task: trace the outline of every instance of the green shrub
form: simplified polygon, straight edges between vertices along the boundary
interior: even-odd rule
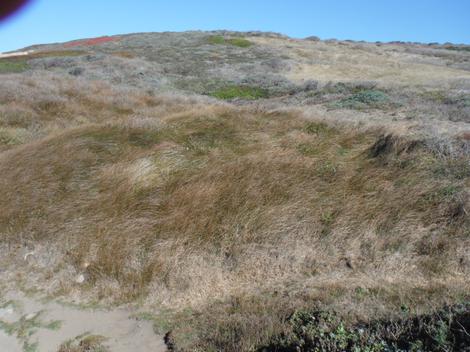
[[[390,99],[387,94],[381,91],[377,90],[364,90],[342,99],[332,104],[332,107],[341,108],[353,109],[360,110],[370,108],[381,108],[385,107],[390,103]]]
[[[269,96],[268,91],[262,88],[258,87],[233,85],[227,86],[219,89],[208,94],[209,95],[219,99],[225,100],[229,100],[237,98],[248,100],[254,100],[263,98],[267,98]]]
[[[272,339],[269,345],[258,347],[257,351],[366,351],[370,352],[389,351],[459,351],[470,342],[470,335],[467,334],[469,305],[465,304],[444,308],[439,311],[429,315],[415,316],[393,321],[373,321],[368,324],[359,324],[355,326],[347,325],[336,315],[330,312],[301,310],[294,312],[287,321],[288,327],[287,332]]]

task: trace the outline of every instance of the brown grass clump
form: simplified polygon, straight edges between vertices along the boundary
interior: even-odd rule
[[[62,344],[57,352],[107,352],[110,350],[102,344],[107,339],[103,337],[98,335],[87,335],[85,336],[80,336],[73,340],[68,341]]]

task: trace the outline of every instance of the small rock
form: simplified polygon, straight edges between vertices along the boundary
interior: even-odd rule
[[[28,313],[30,314],[26,315],[25,320],[30,320],[36,317],[37,313]]]
[[[80,284],[84,282],[85,280],[85,276],[83,274],[79,274],[75,280],[76,283]]]
[[[24,255],[24,261],[27,261],[30,256],[34,256],[35,252],[34,254],[34,251],[30,252],[29,252]]]
[[[13,308],[9,307],[5,307],[7,308],[1,308],[0,311],[0,318],[6,318],[8,316],[12,315],[14,312]]]

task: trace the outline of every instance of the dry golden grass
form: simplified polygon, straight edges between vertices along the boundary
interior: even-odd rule
[[[16,99],[8,100],[9,92],[2,90],[0,181],[0,240],[4,250],[0,259],[5,270],[16,273],[29,269],[23,285],[62,295],[80,293],[94,299],[112,302],[143,300],[148,306],[157,305],[182,311],[187,308],[206,313],[197,320],[223,327],[227,310],[240,315],[239,326],[246,339],[230,348],[248,350],[270,340],[269,336],[282,332],[286,311],[319,304],[362,318],[388,314],[404,304],[417,311],[459,300],[469,292],[470,248],[468,209],[469,166],[465,156],[451,158],[439,155],[418,140],[387,134],[386,130],[352,128],[299,117],[299,113],[209,103],[202,99],[145,94],[132,90],[123,92],[98,83],[57,79],[52,75],[45,81],[23,78],[15,82]],[[33,267],[24,262],[25,251],[33,251]],[[86,279],[83,285],[73,284],[75,275],[82,273]],[[174,333],[183,336],[192,335],[181,326]],[[261,333],[249,334],[259,326]],[[234,323],[229,317],[227,329]]]
[[[302,81],[312,79],[322,81],[343,81],[366,80],[379,82],[387,86],[419,86],[438,87],[442,89],[447,89],[451,88],[460,81],[470,80],[470,73],[466,70],[457,68],[447,67],[446,61],[436,55],[428,54],[424,56],[398,45],[379,46],[372,43],[355,43],[294,40],[288,40],[280,38],[253,37],[249,39],[260,45],[265,45],[278,52],[282,52],[290,57],[293,63],[289,70],[285,73],[287,77],[295,81]]]

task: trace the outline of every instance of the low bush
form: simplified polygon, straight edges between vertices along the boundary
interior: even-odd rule
[[[332,107],[341,108],[361,110],[369,108],[384,108],[390,104],[390,99],[388,95],[381,91],[377,90],[364,90],[342,99],[331,104]]]

